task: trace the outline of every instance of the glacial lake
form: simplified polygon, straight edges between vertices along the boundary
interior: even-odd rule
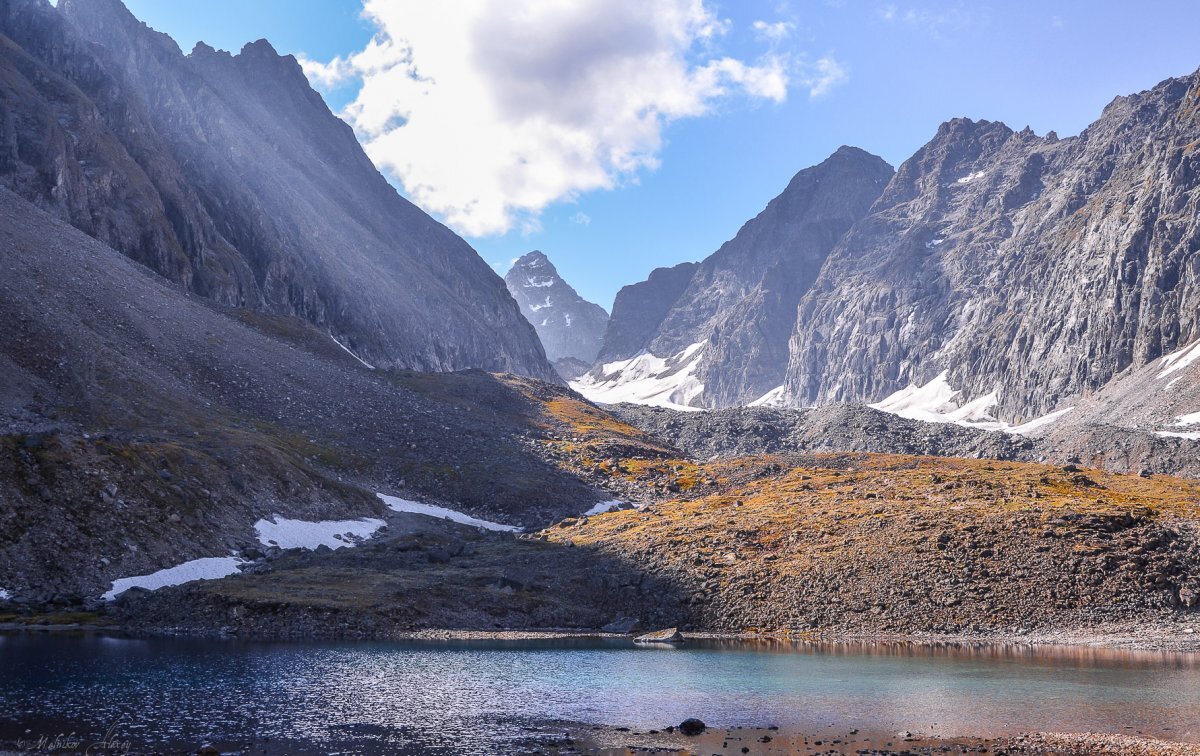
[[[886,732],[988,736],[1030,731],[1090,731],[1145,735],[1200,743],[1200,655],[1013,647],[952,648],[878,644],[780,644],[704,641],[677,648],[639,648],[624,640],[589,640],[272,643],[240,641],[137,640],[91,635],[0,635],[0,739],[10,742],[71,733],[90,743],[108,732],[142,750],[178,751],[204,743],[259,752],[446,753],[505,753],[526,734],[524,727],[554,719],[646,729],[697,717],[716,727],[777,725],[814,731],[831,727]]]

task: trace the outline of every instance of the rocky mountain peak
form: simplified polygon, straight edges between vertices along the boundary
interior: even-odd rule
[[[584,299],[561,277],[553,264],[543,252],[535,250],[517,259],[505,277],[505,283],[526,319],[534,326],[550,360],[565,378],[573,378],[592,364],[598,354],[609,314],[601,307]]]
[[[818,165],[799,171],[758,216],[744,224],[737,234],[702,262],[657,270],[643,283],[624,288],[617,296],[600,361],[587,378],[573,385],[599,401],[652,399],[660,403],[716,407],[753,401],[782,384],[788,359],[787,338],[795,322],[798,302],[818,274],[829,252],[850,226],[867,212],[893,176],[893,168],[880,158],[858,148],[842,146]]]

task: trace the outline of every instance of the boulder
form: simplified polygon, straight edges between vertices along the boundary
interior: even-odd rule
[[[637,643],[661,643],[678,644],[684,642],[684,638],[676,627],[669,628],[644,634],[639,636],[633,640]]]
[[[707,728],[704,722],[695,718],[690,718],[683,721],[678,727],[679,732],[686,736],[697,736],[704,733]]]

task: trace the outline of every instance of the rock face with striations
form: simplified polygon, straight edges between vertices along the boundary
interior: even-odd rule
[[[538,250],[524,255],[515,262],[505,277],[505,282],[525,318],[534,326],[548,357],[565,378],[573,378],[581,372],[578,365],[583,364],[583,372],[594,361],[599,351],[608,319],[608,313],[600,306],[584,299],[562,278],[545,254]]]
[[[716,252],[699,263],[654,271],[648,281],[623,289],[616,299],[600,362],[578,387],[602,401],[607,397],[636,398],[637,382],[652,373],[652,392],[675,383],[682,388],[666,395],[667,403],[712,407],[751,402],[782,383],[788,362],[788,340],[794,329],[798,302],[816,278],[826,258],[850,226],[865,215],[894,172],[884,160],[856,148],[843,147],[819,165],[800,171],[780,195]]]
[[[137,21],[117,0],[61,0],[56,8],[41,0],[0,0],[0,184],[200,296],[225,304],[306,318],[365,360],[380,367],[450,370],[475,367],[554,378],[537,339],[494,273],[462,239],[399,196],[367,159],[349,127],[330,112],[291,56],[280,56],[262,39],[233,56],[201,44],[185,57],[172,40]]]
[[[996,123],[958,119],[943,124],[934,138],[903,165],[870,213],[841,240],[802,303],[792,340],[785,392],[790,403],[804,405],[842,401],[873,401],[912,384],[925,384],[943,373],[964,399],[994,397],[1001,418],[1017,422],[1055,409],[1064,399],[1096,390],[1122,371],[1143,365],[1200,337],[1200,72],[1165,81],[1149,91],[1115,99],[1095,122],[1075,138],[1040,137]]]

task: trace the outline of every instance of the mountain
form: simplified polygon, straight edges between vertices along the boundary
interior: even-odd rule
[[[1137,369],[1200,338],[1200,74],[1166,80],[1148,91],[1115,99],[1079,136],[1064,139],[1013,130],[1000,123],[957,119],[942,125],[932,140],[904,163],[872,209],[839,242],[800,305],[782,394],[792,405],[878,401],[895,392],[939,382],[959,405],[965,403],[1017,423],[1077,403],[1125,371]]]
[[[505,277],[505,284],[520,308],[521,313],[535,328],[548,357],[565,378],[572,378],[589,368],[599,352],[608,320],[608,313],[600,306],[584,299],[561,276],[545,254],[539,251],[532,251],[517,259]]]
[[[781,384],[789,361],[788,342],[796,324],[797,304],[820,273],[826,258],[852,224],[864,216],[892,177],[893,170],[884,160],[856,148],[842,147],[819,165],[800,171],[757,217],[744,224],[735,237],[702,262],[654,271],[647,281],[622,289],[615,301],[598,366],[572,385],[590,398],[604,402],[633,401],[680,406],[711,407],[750,403]]]
[[[331,113],[292,56],[280,56],[264,39],[248,45],[236,56],[200,44],[186,57],[171,39],[138,22],[117,0],[61,0],[56,7],[42,0],[0,0],[0,184],[191,292],[221,304],[272,314],[301,316],[365,362],[383,368],[450,370],[478,367],[557,380],[535,336],[495,274],[462,239],[398,195],[366,157],[350,128]]]
[[[476,370],[448,373],[371,370],[303,319],[220,305],[193,294],[0,187],[0,405],[0,586],[25,596],[100,595],[115,578],[145,574],[195,558],[219,556],[258,543],[253,523],[276,515],[310,521],[392,516],[374,495],[378,491],[438,503],[494,522],[535,525],[582,512],[606,496],[547,457],[549,438],[568,435],[543,409],[548,402],[577,413],[596,412],[558,385]],[[622,446],[651,454],[631,428]]]

